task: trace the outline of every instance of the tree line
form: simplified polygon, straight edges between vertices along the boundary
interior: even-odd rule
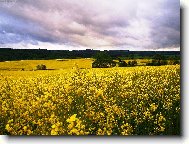
[[[127,62],[126,62],[120,58],[118,56],[117,61],[119,62],[114,61],[112,57],[105,52],[101,52],[97,53],[94,57],[95,61],[92,64],[92,68],[106,68],[118,66],[119,67],[130,67],[137,66],[137,61],[134,59],[130,60]],[[169,58],[169,59],[164,56],[164,55],[157,54],[153,56],[151,61],[147,63],[146,62],[146,66],[158,66],[170,64],[174,65],[179,64],[180,64],[180,60],[178,60],[178,58],[173,56]],[[168,62],[169,60],[169,64]]]

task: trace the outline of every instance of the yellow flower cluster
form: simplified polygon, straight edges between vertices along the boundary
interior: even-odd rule
[[[76,119],[77,114],[72,115],[70,118],[69,117],[66,121],[69,123],[68,128],[68,134],[71,135],[87,135],[88,133],[89,132],[85,132],[85,125],[82,124],[82,121],[77,118]]]
[[[0,107],[0,134],[19,135],[175,135],[180,134],[180,66],[175,64],[175,66],[143,67],[144,66],[136,67],[101,69],[81,69],[77,68],[53,71],[36,71],[30,72],[26,71],[18,72],[6,72],[0,71]]]

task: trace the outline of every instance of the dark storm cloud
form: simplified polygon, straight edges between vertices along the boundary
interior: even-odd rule
[[[179,9],[180,11],[180,5],[178,1],[173,1],[172,0],[171,5],[169,0],[165,0],[161,5],[161,14],[159,15],[155,15],[155,19],[156,18],[151,28],[155,30],[152,33],[152,38],[154,42],[158,47],[179,47],[180,45],[180,14]]]
[[[179,47],[180,37],[180,5],[178,0],[153,0],[155,1],[147,0],[135,0],[131,1],[127,0],[116,0],[118,1],[104,0],[58,0],[55,1],[51,0],[18,0],[12,7],[8,7],[0,5],[0,44],[4,44],[8,43],[13,45],[20,43],[27,43],[33,45],[44,45],[46,47],[58,44],[65,48],[70,46],[79,47],[89,47],[94,48],[98,47],[105,48],[113,48],[118,49],[122,48],[147,49],[155,49],[167,47]]]

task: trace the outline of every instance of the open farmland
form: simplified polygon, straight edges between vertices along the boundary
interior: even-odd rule
[[[49,61],[49,65],[43,61],[50,69],[59,69],[57,70],[33,71],[14,71],[0,70],[0,103],[1,107],[0,112],[0,134],[21,135],[180,135],[180,65],[172,65],[153,67],[155,66],[142,66],[121,68],[115,67],[116,68],[99,69],[101,68],[92,69],[87,66],[91,66],[92,60],[80,60],[80,62],[76,62],[77,66],[74,64],[69,64],[64,61],[55,63],[62,63],[58,66]],[[28,65],[17,67],[27,70],[32,70],[37,63],[31,63],[28,60]],[[3,70],[2,66],[9,66],[1,63],[0,66]],[[11,66],[15,69],[15,63]],[[12,62],[3,62],[7,64]],[[65,62],[65,65],[60,65]],[[80,69],[82,68],[89,68],[87,69]]]
[[[91,65],[93,61],[93,59],[59,59],[55,60],[26,60],[14,61],[10,61],[0,62],[0,70],[17,71],[23,70],[22,69],[26,71],[30,71],[35,70],[37,65],[41,64],[45,64],[49,70],[53,70],[66,69],[72,68],[76,65],[80,68],[91,68]]]
[[[26,71],[31,71],[35,70],[37,65],[42,64],[46,65],[47,67],[47,69],[52,70],[69,69],[75,67],[77,65],[78,68],[91,68],[92,62],[95,60],[91,58],[87,58],[85,59],[66,59],[48,60],[28,60],[10,61],[0,62],[0,70],[13,71],[21,71],[22,69]],[[137,59],[138,65],[147,65],[145,64],[151,60],[145,59]],[[119,61],[117,60],[113,60],[117,62]],[[130,60],[124,60],[127,62]]]

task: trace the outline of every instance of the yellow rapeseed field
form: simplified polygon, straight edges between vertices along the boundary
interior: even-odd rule
[[[35,70],[37,65],[43,64],[47,66],[47,68],[52,70],[67,69],[74,67],[76,65],[78,65],[79,68],[91,68],[91,65],[93,61],[93,59],[65,59],[61,60],[28,60],[12,61],[0,62],[0,70],[18,71],[19,70],[23,69],[27,71]]]
[[[180,65],[174,66],[160,66],[156,67],[144,66],[122,68],[92,69],[81,69],[77,67],[66,69],[50,71],[0,71],[0,134],[21,135],[180,135]]]

